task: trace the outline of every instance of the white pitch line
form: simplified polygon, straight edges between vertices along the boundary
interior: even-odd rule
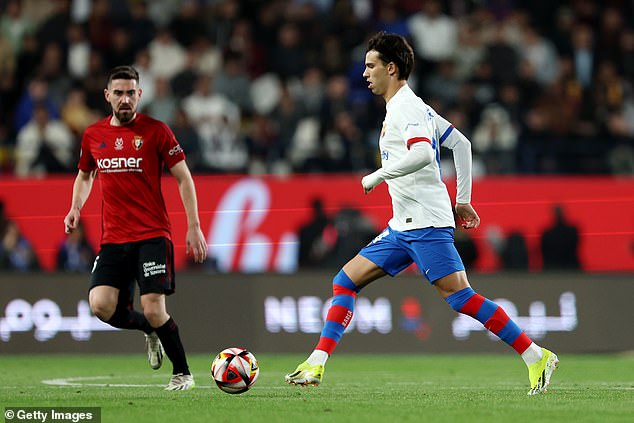
[[[75,377],[41,380],[42,384],[58,386],[79,387],[136,387],[140,388],[155,387],[164,387],[166,384],[133,384],[111,383],[87,383],[83,381],[108,380],[114,378],[111,376],[85,376],[81,377]],[[209,386],[204,386],[196,385],[196,388],[209,388]]]

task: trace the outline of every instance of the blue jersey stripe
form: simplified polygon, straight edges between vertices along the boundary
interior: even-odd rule
[[[447,129],[442,135],[440,138],[440,144],[442,144],[451,133],[455,127],[452,125],[447,128]]]

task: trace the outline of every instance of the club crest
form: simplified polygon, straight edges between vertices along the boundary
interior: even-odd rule
[[[139,150],[143,144],[143,140],[141,136],[135,136],[133,140],[133,145],[136,150]]]

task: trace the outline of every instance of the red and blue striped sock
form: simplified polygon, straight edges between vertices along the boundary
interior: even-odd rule
[[[472,288],[468,287],[461,290],[445,298],[446,302],[456,311],[471,316],[480,322],[489,330],[513,348],[518,354],[522,354],[531,345],[532,341],[507,314],[500,306],[486,298],[476,293]]]
[[[333,352],[347,327],[353,317],[354,305],[356,299],[356,295],[360,290],[345,273],[342,269],[333,279],[333,299],[327,314],[326,321],[322,330],[319,342],[314,349],[325,351],[329,355]]]

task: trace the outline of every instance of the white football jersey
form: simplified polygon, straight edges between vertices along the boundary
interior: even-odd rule
[[[410,89],[406,83],[386,104],[386,114],[379,141],[382,166],[387,167],[404,156],[412,144],[419,142],[428,142],[434,150],[435,159],[429,164],[412,173],[386,181],[392,201],[393,215],[388,225],[395,230],[403,231],[428,227],[455,227],[451,201],[446,187],[441,178],[440,161],[440,145],[451,148],[459,142],[469,142],[453,125],[439,115]],[[470,189],[470,169],[468,169],[469,185]]]

